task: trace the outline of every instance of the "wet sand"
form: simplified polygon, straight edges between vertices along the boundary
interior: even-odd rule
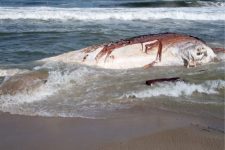
[[[145,150],[149,149],[156,150],[223,150],[224,148],[224,135],[208,130],[201,128],[187,127],[185,128],[181,128],[170,130],[163,131],[137,138],[132,139],[127,141],[114,143],[103,146],[102,149],[107,150]]]
[[[6,113],[0,113],[0,150],[44,150],[46,149],[51,150],[102,150],[145,150],[149,149],[158,150],[224,150],[224,134],[223,130],[224,120],[212,118],[206,118],[193,116],[177,113],[156,110],[152,109],[147,111],[141,111],[137,110],[133,111],[118,112],[107,119],[95,119],[73,118],[41,117],[36,117],[13,115]]]

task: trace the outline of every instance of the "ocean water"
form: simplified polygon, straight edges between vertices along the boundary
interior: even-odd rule
[[[224,62],[215,63],[195,68],[187,69],[183,67],[157,67],[146,70],[141,69],[125,70],[106,70],[77,65],[71,65],[59,63],[41,65],[34,62],[37,60],[93,45],[139,35],[167,32],[172,32],[189,34],[200,38],[212,47],[225,47],[225,2],[221,0],[145,0],[141,1],[135,0],[90,0],[86,1],[78,0],[0,0],[0,71],[11,68],[16,69],[25,69],[34,70],[43,69],[48,71],[50,75],[46,84],[31,93],[22,92],[13,96],[7,95],[0,96],[0,111],[9,112],[15,114],[49,116],[72,117],[89,117],[93,118],[104,117],[109,117],[115,112],[142,107],[147,109],[153,107],[159,109],[165,109],[169,111],[174,111],[223,118],[224,112],[224,93],[225,87],[224,70],[225,72]],[[174,83],[162,83],[154,85],[150,87],[145,85],[145,80],[161,77],[173,77],[177,75],[188,82],[181,81]],[[6,79],[8,77],[1,77],[0,82]]]

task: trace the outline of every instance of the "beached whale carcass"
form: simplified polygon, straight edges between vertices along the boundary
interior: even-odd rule
[[[195,37],[189,35],[172,33],[165,33],[161,34],[153,34],[140,36],[108,43],[97,45],[91,46],[80,50],[67,53],[58,56],[40,60],[45,62],[54,61],[58,61],[68,63],[78,63],[91,66],[94,66],[111,69],[124,69],[144,67],[147,68],[153,66],[160,66],[183,65],[188,67],[193,66],[204,64],[214,60],[216,57],[212,49],[208,46],[201,40]]]
[[[38,62],[47,63],[52,62],[77,63],[92,66],[105,68],[110,69],[125,69],[142,67],[146,68],[154,66],[184,65],[188,67],[193,66],[204,64],[214,60],[216,56],[211,48],[206,45],[203,41],[195,37],[187,35],[171,33],[166,33],[162,34],[146,35],[104,44],[91,46],[83,49],[62,54],[57,56],[43,59]],[[10,94],[14,95],[19,91],[27,91],[38,88],[43,84],[47,82],[48,78],[48,73],[40,71],[36,71],[32,72],[27,71],[27,72],[17,75],[11,77],[0,85],[0,95],[6,94]],[[223,49],[218,51],[225,51]]]

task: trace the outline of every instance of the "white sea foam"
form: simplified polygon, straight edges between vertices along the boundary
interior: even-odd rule
[[[217,54],[217,57],[220,59],[218,60],[225,61],[225,53],[221,53]]]
[[[50,71],[49,74],[48,81],[43,85],[34,91],[30,92],[24,92],[18,93],[15,95],[4,95],[0,96],[0,106],[2,107],[1,109],[7,108],[14,105],[19,105],[25,103],[31,103],[37,101],[43,100],[47,97],[52,95],[61,89],[65,89],[68,88],[74,84],[81,84],[85,82],[85,77],[89,76],[89,73],[91,73],[91,71],[84,67],[80,67],[75,70],[71,71],[72,70],[64,71],[58,71],[60,70]]]
[[[160,19],[164,19],[168,18],[173,19],[198,20],[225,20],[224,7],[212,7],[190,8],[133,8],[66,8],[44,7],[0,7],[0,19],[23,19],[46,20],[80,20],[84,21],[107,20],[113,19],[120,20],[143,20]]]
[[[217,2],[203,1],[198,1],[196,2],[202,6],[213,7],[224,7],[225,6],[225,2]]]
[[[224,89],[225,87],[225,81],[223,80],[212,80],[210,81],[205,81],[205,82],[201,84],[196,84],[186,83],[182,81],[181,81],[174,83],[167,82],[161,83],[156,84],[149,88],[145,90],[139,91],[130,92],[124,95],[123,97],[127,97],[127,98],[131,97],[142,98],[154,97],[159,96],[164,96],[177,97],[185,95],[188,96],[192,95],[195,92],[207,94],[218,94],[218,89]]]
[[[14,68],[16,69],[0,69],[0,77],[8,76],[12,76],[16,74],[28,72],[28,70],[24,69],[20,69]]]
[[[79,66],[74,67],[74,66],[59,66],[55,64],[47,64],[36,68],[37,69],[41,69],[46,68],[50,69],[48,79],[47,83],[43,85],[37,89],[29,93],[25,92],[18,93],[15,95],[4,95],[0,96],[0,111],[6,112],[10,112],[12,114],[19,114],[33,116],[37,116],[35,115],[50,117],[50,116],[65,117],[72,117],[93,118],[98,111],[107,108],[107,110],[113,109],[114,107],[118,108],[117,104],[113,104],[105,102],[99,102],[95,101],[95,96],[101,93],[91,93],[91,88],[86,90],[88,92],[83,94],[86,96],[79,97],[79,95],[73,94],[77,92],[72,90],[80,89],[84,86],[85,88],[84,93],[88,84],[89,87],[89,83],[86,83],[89,79],[95,77],[93,76],[98,76],[95,69]],[[70,98],[70,92],[71,90],[72,94]],[[67,90],[70,91],[66,94],[65,94]],[[41,104],[45,102],[45,105]],[[60,110],[58,108],[60,104]],[[70,110],[72,106],[73,110]],[[53,69],[52,67],[56,67]]]

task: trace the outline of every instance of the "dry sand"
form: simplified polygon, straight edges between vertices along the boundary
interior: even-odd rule
[[[63,118],[51,117],[47,118],[43,117],[34,117],[15,115],[11,115],[7,113],[0,113],[0,150],[224,150],[224,132],[220,130],[224,124],[224,120],[205,118],[163,111],[152,110],[147,112],[121,112],[108,119],[93,119],[71,118]]]

